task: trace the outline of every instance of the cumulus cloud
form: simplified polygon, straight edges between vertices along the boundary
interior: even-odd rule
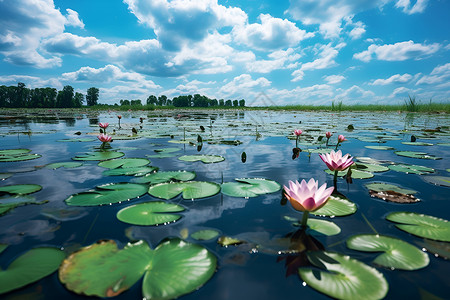
[[[75,27],[79,27],[83,29],[85,25],[82,20],[79,19],[79,13],[71,9],[66,9],[66,10],[68,14],[66,17],[66,20],[65,24],[71,26]]]
[[[268,14],[260,14],[258,18],[261,23],[246,24],[245,26],[236,26],[233,30],[233,37],[236,42],[247,45],[255,49],[264,50],[269,50],[282,49],[295,46],[301,41],[307,38],[314,36],[314,33],[308,33],[304,30],[300,29],[292,22],[286,19],[275,18]]]
[[[335,84],[339,83],[345,79],[346,79],[346,77],[341,75],[328,75],[330,76],[325,76],[324,79],[328,84]]]
[[[353,85],[353,86],[347,89],[344,89],[340,88],[336,90],[336,94],[335,98],[338,99],[344,99],[347,101],[345,102],[350,102],[357,103],[361,101],[373,100],[375,96],[375,93],[369,90],[365,90],[357,85]]]
[[[250,99],[254,98],[254,96],[262,91],[269,86],[270,86],[271,82],[264,77],[260,77],[254,80],[251,75],[247,74],[243,74],[236,77],[231,81],[222,86],[219,90],[219,95],[223,98],[229,98],[235,96],[241,98]]]
[[[8,75],[6,76],[0,76],[0,83],[6,85],[15,85],[19,82],[23,83],[29,88],[35,88],[50,87],[58,89],[62,89],[63,85],[58,78],[52,78],[46,79],[39,77],[24,75]]]
[[[407,73],[406,73],[402,75],[398,74],[393,75],[390,77],[386,79],[377,79],[375,80],[370,84],[375,85],[386,85],[394,83],[406,83],[410,81],[413,77],[413,76]]]
[[[395,5],[395,7],[400,8],[402,8],[403,12],[410,15],[416,13],[420,13],[424,11],[428,3],[428,0],[416,0],[416,4],[412,5],[411,0],[398,0]]]
[[[251,72],[264,73],[269,73],[275,70],[292,68],[296,67],[298,63],[296,61],[302,56],[298,53],[296,53],[294,49],[290,48],[286,50],[280,50],[270,53],[267,60],[258,60],[254,59],[250,60],[246,63],[246,69]]]
[[[353,55],[354,58],[365,62],[368,62],[375,58],[379,60],[390,61],[402,61],[410,59],[419,59],[437,52],[441,47],[441,45],[437,43],[427,45],[414,42],[410,40],[410,41],[401,42],[393,44],[377,45],[373,44],[369,46],[367,50]]]
[[[425,84],[435,84],[440,83],[449,79],[450,77],[450,63],[446,63],[448,64],[441,65],[434,68],[430,74],[431,75],[426,75],[419,79],[416,83],[416,85]]]

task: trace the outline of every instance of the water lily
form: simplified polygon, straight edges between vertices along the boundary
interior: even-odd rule
[[[296,148],[298,148],[298,141],[299,137],[302,133],[302,130],[298,129],[296,129],[295,131],[294,129],[294,133],[296,136]]]
[[[117,115],[118,121],[118,127],[121,128],[120,125],[120,121],[122,117],[121,115]]]
[[[319,154],[319,155],[322,160],[327,166],[329,170],[334,171],[334,181],[336,187],[337,176],[338,172],[346,169],[354,163],[351,156],[347,154],[343,156],[341,150],[340,150],[336,152],[332,150],[330,153]]]
[[[342,142],[347,140],[344,135],[339,135],[338,138],[338,144],[337,142],[335,150],[337,150],[338,147]]]
[[[103,129],[103,133],[106,133],[106,129],[109,125],[109,123],[99,123],[99,127]]]
[[[328,146],[329,140],[331,138],[332,134],[331,132],[326,132],[325,137],[326,135],[327,141],[326,142],[326,146]]]
[[[318,181],[314,180],[312,177],[308,182],[302,179],[301,183],[297,182],[289,181],[289,188],[284,186],[284,193],[287,199],[288,199],[295,210],[304,212],[301,225],[305,228],[309,212],[315,211],[324,206],[327,202],[334,189],[334,187],[327,188],[326,182],[319,189],[318,185]]]
[[[97,136],[98,138],[102,143],[101,147],[99,148],[105,148],[106,144],[112,141],[112,137],[105,134],[101,134]]]

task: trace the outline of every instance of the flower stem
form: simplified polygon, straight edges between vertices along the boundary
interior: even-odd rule
[[[301,225],[302,228],[306,228],[307,226],[307,222],[309,213],[308,211],[304,211],[303,214]]]
[[[337,180],[338,172],[336,169],[334,172],[334,177],[333,181],[335,190],[337,189]]]
[[[336,145],[335,152],[338,148],[339,144],[339,141]]]
[[[299,136],[296,136],[296,148],[298,148],[298,142]]]

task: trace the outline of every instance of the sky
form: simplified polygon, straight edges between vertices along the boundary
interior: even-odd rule
[[[88,88],[97,87],[100,91],[99,103],[113,104],[122,99],[141,99],[144,104],[149,95],[165,95],[170,99],[178,95],[199,94],[218,99],[246,99],[246,106],[275,105],[329,105],[333,102],[347,104],[401,104],[410,95],[423,102],[450,102],[450,1],[445,0],[169,0],[0,0],[0,85],[15,85],[19,82],[25,83],[28,88],[53,87],[60,90],[67,84],[85,95]]]

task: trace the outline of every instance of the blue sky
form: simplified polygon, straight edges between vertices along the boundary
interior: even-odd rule
[[[371,104],[402,103],[409,94],[423,101],[450,102],[450,0],[248,0],[244,1],[198,0],[76,0],[0,0],[0,85],[14,85],[22,81],[30,88],[49,86],[61,89],[66,84],[85,94],[88,88],[94,86],[100,89],[100,103],[116,104],[121,99],[141,99],[144,103],[149,95],[165,95],[171,98],[180,95],[199,93],[215,99],[245,99],[248,105],[277,105],[300,104],[327,105],[334,101],[350,104]]]

